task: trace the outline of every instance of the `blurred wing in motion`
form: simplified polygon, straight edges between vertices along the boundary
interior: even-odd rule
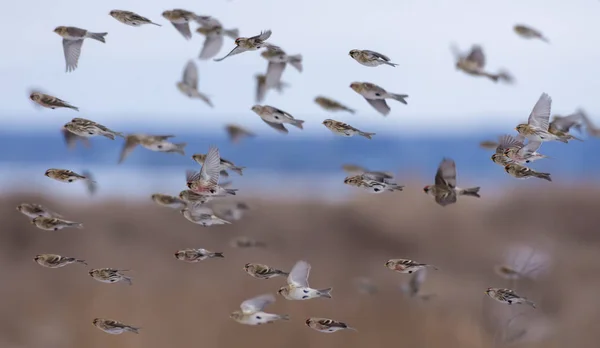
[[[263,310],[266,306],[275,302],[275,297],[271,294],[263,294],[247,300],[241,303],[240,307],[243,313],[248,314],[252,314]]]
[[[90,195],[94,195],[97,191],[97,184],[94,180],[93,176],[90,171],[84,170],[86,171],[82,171],[82,175],[83,175],[88,179],[84,181],[84,182],[86,186],[87,190]]]
[[[365,52],[374,56],[382,59],[389,62],[390,60],[390,58],[380,53],[374,51],[368,50],[363,50],[363,52]]]
[[[548,272],[551,262],[551,258],[549,254],[541,251],[529,246],[523,245],[516,245],[509,248],[505,257],[505,263],[518,272],[522,276],[534,279],[539,277]]]
[[[265,75],[259,75],[261,74],[257,75],[256,76],[256,83],[257,83],[256,87],[255,100],[257,103],[261,103],[264,99],[266,95],[268,89],[266,83],[266,79]]]
[[[78,62],[81,52],[81,48],[83,43],[83,39],[79,40],[69,40],[63,39],[63,47],[66,64],[66,71],[68,72],[73,71],[77,68]]]
[[[280,82],[284,71],[286,67],[286,63],[269,62],[268,64],[267,71],[265,79],[265,84],[267,88],[275,88]]]
[[[456,167],[455,163],[452,159],[444,158],[438,168],[435,178],[435,185],[442,186],[446,186],[452,188],[456,188]],[[453,198],[456,199],[456,197]]]
[[[71,149],[75,148],[77,141],[80,141],[86,148],[90,148],[90,144],[89,139],[77,135],[63,128],[61,128],[61,132],[63,136],[65,142],[68,148]]]
[[[184,70],[182,80],[183,83],[188,86],[196,89],[198,86],[198,71],[196,65],[193,61],[190,60],[187,64]]]
[[[254,40],[256,40],[257,39],[261,41],[265,41],[271,37],[272,31],[271,30],[267,30],[262,32],[258,35],[254,36],[249,39]]]
[[[309,263],[305,261],[301,260],[296,263],[293,267],[287,279],[288,284],[297,287],[309,287],[308,279],[311,267]]]
[[[261,120],[267,124],[271,127],[279,132],[284,134],[288,134],[289,132],[285,127],[283,124],[270,122],[265,120],[261,118]]]
[[[207,35],[202,49],[198,59],[205,60],[212,58],[218,54],[221,49],[223,45],[224,40],[223,35],[213,32]]]
[[[242,53],[246,51],[247,50],[241,47],[237,46],[225,56],[221,58],[215,59],[213,59],[213,61],[219,62],[225,59],[230,56],[236,55]]]
[[[118,162],[119,164],[123,162],[130,153],[135,149],[139,142],[139,140],[137,136],[133,135],[129,135],[126,137],[126,141],[123,146]]]
[[[191,39],[192,35],[190,28],[189,23],[175,23],[171,22],[176,29],[184,36],[184,38],[188,40]]]
[[[457,61],[462,57],[462,53],[458,47],[455,43],[452,43],[450,46],[450,50],[453,55],[455,59],[455,61]]]
[[[384,99],[369,99],[365,98],[366,101],[376,110],[382,114],[382,115],[387,116],[391,110],[387,103]]]
[[[500,137],[499,136],[499,141],[498,145],[496,149],[496,153],[499,154],[503,155],[505,150],[511,148],[519,148],[523,146],[523,142],[519,140],[515,139],[512,135],[507,134]]]

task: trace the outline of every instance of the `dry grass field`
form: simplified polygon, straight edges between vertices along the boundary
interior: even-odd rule
[[[251,208],[242,220],[230,225],[205,228],[185,220],[178,212],[149,203],[103,202],[57,202],[49,197],[9,196],[0,201],[1,232],[0,237],[0,296],[0,345],[7,348],[201,347],[222,348],[247,346],[269,348],[344,347],[479,348],[508,346],[501,338],[508,319],[516,317],[505,331],[507,336],[521,336],[512,347],[598,347],[600,312],[600,212],[599,191],[554,186],[551,191],[505,192],[502,197],[479,199],[462,198],[456,205],[441,208],[418,191],[375,196],[359,195],[345,203],[245,200]],[[280,297],[267,311],[291,315],[291,321],[256,327],[242,326],[227,317],[244,299],[267,292],[275,293],[285,279],[257,280],[242,272],[246,262],[261,262],[288,271],[299,258],[312,263],[310,282],[316,288],[334,287],[332,300],[288,301]],[[548,274],[535,281],[518,282],[517,292],[537,302],[538,309],[521,306],[504,306],[484,296],[485,288],[509,286],[492,271],[511,245],[527,244],[552,256]],[[53,253],[86,259],[90,268],[113,267],[133,270],[134,285],[99,283],[88,276],[86,266],[75,264],[57,269],[42,268],[31,259],[38,253]],[[406,297],[398,288],[410,277],[387,270],[383,265],[389,258],[408,258],[438,266],[439,271],[430,271],[421,292],[437,294],[427,302]],[[86,228],[51,232],[38,230],[14,208],[22,202],[40,203],[73,220],[83,222]],[[357,328],[358,332],[319,333],[303,325],[308,316],[335,318]],[[173,252],[190,246],[225,252],[225,258],[189,264],[174,259]],[[140,334],[107,335],[91,325],[94,317],[111,318],[142,328]],[[247,236],[266,242],[266,248],[233,249],[228,242],[235,236]],[[369,276],[380,289],[375,295],[358,294],[353,281],[358,276]]]

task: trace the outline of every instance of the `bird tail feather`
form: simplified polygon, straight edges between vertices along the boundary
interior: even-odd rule
[[[331,294],[332,288],[328,288],[319,290],[318,289],[318,293],[319,297],[330,298],[332,298]]]
[[[100,41],[100,42],[104,43],[106,42],[104,37],[108,34],[106,32],[102,33],[98,33],[88,32],[87,35],[87,37]]]
[[[405,94],[390,94],[390,96],[391,98],[400,102],[406,105],[407,105],[406,97],[407,99],[409,96]]]

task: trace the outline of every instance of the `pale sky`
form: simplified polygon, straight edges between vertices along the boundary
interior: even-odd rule
[[[271,90],[264,103],[286,110],[297,118],[306,120],[307,129],[319,128],[323,119],[334,118],[363,128],[384,126],[390,130],[432,127],[440,131],[449,125],[472,128],[493,124],[515,125],[526,118],[542,92],[548,92],[553,99],[553,113],[566,114],[581,106],[600,124],[600,20],[600,2],[595,0],[372,0],[315,0],[293,1],[271,0],[184,0],[172,1],[126,0],[82,1],[77,0],[29,1],[10,1],[3,5],[0,36],[5,53],[0,61],[0,124],[56,126],[73,117],[86,117],[110,126],[121,123],[155,123],[193,124],[199,127],[233,122],[255,127],[266,127],[250,109],[254,104],[255,74],[266,71],[267,62],[256,52],[247,52],[219,62],[197,60],[204,38],[196,33],[187,42],[161,14],[166,9],[181,8],[216,17],[227,28],[239,28],[242,36],[253,36],[266,29],[274,31],[270,41],[292,54],[303,53],[305,71],[301,74],[288,66],[282,80],[292,85],[282,96]],[[487,79],[471,77],[455,70],[453,57],[449,49],[451,42],[466,51],[474,42],[482,45],[487,58],[487,69],[493,72],[504,67],[516,77],[516,85],[495,84]],[[108,32],[106,45],[90,39],[84,43],[78,69],[66,74],[61,39],[53,30],[58,25],[75,26],[95,32]],[[408,106],[389,100],[392,111],[386,119],[377,113],[348,86],[353,81],[373,82],[392,92],[409,94]],[[212,97],[215,108],[210,110],[202,101],[186,99],[175,87],[189,58],[198,64],[201,90]],[[27,95],[29,87],[38,87],[79,107],[81,112],[34,109]],[[347,51],[354,48],[375,50],[388,55],[398,66],[364,67],[350,58]],[[131,10],[164,26],[128,27],[107,14],[113,9]],[[316,95],[329,96],[359,111],[355,115],[326,113],[312,101]],[[540,30],[552,44],[519,38],[511,29],[519,22]],[[234,47],[233,40],[226,38],[220,57]],[[5,28],[18,29],[18,36]]]

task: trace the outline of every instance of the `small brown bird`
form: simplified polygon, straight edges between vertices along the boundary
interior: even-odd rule
[[[217,59],[212,60],[219,62],[230,56],[236,55],[248,51],[255,51],[259,49],[264,47],[269,48],[273,48],[277,47],[266,42],[270,37],[273,31],[267,30],[262,32],[258,35],[248,38],[242,37],[235,39],[236,47],[225,56]]]
[[[563,142],[564,143],[568,143],[568,139],[556,135],[549,132],[549,121],[551,110],[552,99],[548,94],[542,93],[531,112],[527,123],[522,123],[516,126],[515,130],[529,140],[534,141],[545,142],[554,140]]]
[[[255,278],[260,279],[269,279],[280,276],[285,276],[285,277],[289,276],[289,273],[271,267],[267,265],[255,263],[248,263],[244,265],[243,269],[246,273]]]
[[[303,129],[304,120],[295,119],[291,114],[287,112],[269,105],[255,105],[250,109],[254,112],[268,125],[279,132],[285,134],[290,133],[284,125],[285,124],[289,124],[298,128]]]
[[[191,203],[204,204],[212,200],[213,198],[218,197],[226,197],[223,195],[204,195],[196,193],[190,190],[184,190],[179,193],[178,197],[187,204],[187,203]]]
[[[377,133],[372,133],[364,132],[345,123],[338,121],[330,119],[323,120],[323,125],[324,125],[335,134],[347,137],[351,137],[357,134],[364,137],[368,139],[372,139],[372,136]]]
[[[133,284],[131,276],[127,276],[121,272],[130,271],[128,270],[122,270],[110,268],[102,268],[100,269],[91,269],[88,273],[92,278],[100,282],[107,283],[114,283],[122,281],[129,285]]]
[[[81,180],[85,180],[87,181],[91,179],[89,177],[74,172],[70,170],[62,169],[51,168],[46,171],[44,175],[52,179],[62,182],[66,183],[70,183]]]
[[[63,127],[67,130],[75,134],[83,137],[102,136],[106,137],[114,141],[115,136],[124,137],[123,133],[114,131],[100,124],[87,119],[79,118],[73,118],[70,122],[65,124]]]
[[[187,206],[187,202],[180,198],[164,194],[156,193],[151,195],[151,199],[156,203],[161,206],[167,207],[180,210]]]
[[[190,263],[197,263],[197,262],[212,258],[224,258],[223,252],[213,252],[205,249],[199,248],[193,249],[187,248],[189,249],[182,249],[177,251],[174,255],[177,260],[179,260]]]
[[[439,269],[435,266],[431,265],[417,262],[412,260],[406,259],[389,259],[384,265],[389,269],[397,272],[407,274],[405,273],[411,274],[415,272],[423,269],[429,267],[433,268],[435,271]]]
[[[172,143],[167,140],[168,139],[176,136],[174,135],[158,135],[136,134],[131,134],[126,137],[126,141],[121,152],[118,163],[122,163],[129,154],[139,145],[149,150],[157,152],[174,153],[185,155],[185,148],[188,143]]]
[[[394,192],[395,191],[403,191],[404,186],[396,183],[391,180],[394,178],[389,178],[386,173],[370,172],[366,172],[364,173],[344,178],[344,184],[355,187],[360,188],[370,193],[382,193],[386,191]]]
[[[38,204],[22,203],[16,207],[17,210],[31,219],[36,217],[40,217],[53,218],[53,217],[62,218],[62,216]]]
[[[70,170],[62,169],[51,168],[46,171],[44,175],[50,178],[61,182],[70,183],[81,180],[90,181],[91,179],[87,176],[76,173]]]
[[[362,65],[370,67],[374,67],[385,64],[394,67],[399,65],[391,62],[389,57],[377,52],[368,50],[353,49],[349,51],[349,56],[355,60]]]
[[[191,39],[192,35],[189,25],[189,21],[194,21],[199,17],[192,12],[186,10],[180,9],[175,9],[171,10],[163,11],[162,15],[165,19],[169,20],[180,34],[187,40]]]
[[[198,224],[204,227],[209,227],[215,225],[231,224],[232,223],[219,217],[215,215],[212,209],[207,207],[203,207],[201,203],[193,203],[188,205],[184,208],[180,210],[181,214],[189,221],[193,223]]]
[[[506,152],[511,149],[516,149],[517,151],[524,146],[523,143],[525,139],[521,134],[516,138],[510,135],[506,134],[507,135],[500,136],[497,145],[495,153],[491,157],[493,162],[504,167],[513,160],[507,156]]]
[[[257,136],[253,133],[238,125],[233,124],[229,124],[225,126],[225,129],[231,142],[235,144],[235,143],[239,143],[241,139],[248,137],[253,137]]]
[[[54,254],[40,254],[35,256],[34,261],[40,265],[44,267],[51,268],[60,268],[73,263],[80,263],[86,265],[88,264],[83,260],[78,259],[71,257],[65,257],[60,255]]]
[[[444,158],[439,166],[435,176],[435,185],[428,185],[424,187],[423,191],[427,194],[435,197],[435,200],[439,205],[444,206],[451,204],[456,203],[458,196],[462,195],[480,198],[479,191],[481,187],[476,187],[464,189],[456,187],[456,165],[453,159]]]
[[[346,323],[325,318],[318,318],[313,317],[306,319],[305,324],[309,327],[317,331],[324,333],[332,333],[341,330],[350,330],[357,331],[356,329],[349,326]]]
[[[34,91],[30,95],[30,99],[37,104],[43,107],[52,109],[61,108],[69,108],[79,112],[79,108],[74,106],[67,102],[59,98],[46,94],[39,92]]]
[[[108,14],[120,22],[129,26],[138,27],[145,24],[152,24],[157,26],[161,26],[161,25],[153,22],[147,18],[130,11],[118,10],[112,10]]]
[[[53,231],[57,231],[69,227],[74,227],[80,229],[84,228],[82,223],[70,221],[59,218],[54,217],[50,218],[46,217],[41,217],[37,216],[30,222],[40,229],[44,230]]]
[[[205,102],[208,106],[213,107],[214,106],[209,96],[203,93],[199,92],[198,88],[199,82],[199,77],[197,67],[194,61],[190,60],[186,65],[183,73],[182,80],[176,84],[177,88],[185,95],[190,98],[200,99]]]
[[[516,24],[513,28],[516,33],[520,36],[526,39],[530,39],[534,38],[539,39],[549,44],[549,40],[543,36],[541,32],[537,30],[527,26],[520,24]]]
[[[54,29],[54,32],[63,38],[63,46],[66,65],[66,72],[74,71],[77,68],[83,42],[85,38],[91,38],[104,43],[106,42],[104,37],[108,34],[106,32],[102,33],[95,33],[79,28],[75,27],[59,26]]]
[[[526,179],[534,177],[546,180],[551,182],[550,173],[546,173],[538,172],[527,167],[516,163],[510,163],[505,166],[505,171],[512,176],[518,179]]]
[[[509,289],[497,288],[488,288],[485,292],[487,295],[498,302],[510,305],[513,304],[526,304],[530,306],[535,309],[536,307],[534,302],[518,295],[514,291]]]
[[[393,99],[407,105],[406,99],[409,96],[405,94],[398,94],[390,93],[381,87],[372,83],[366,82],[354,82],[350,84],[350,88],[365,98],[365,99],[373,108],[384,116],[387,116],[391,110],[385,99]]]
[[[108,319],[95,318],[93,321],[93,325],[99,329],[109,334],[117,335],[127,331],[132,333],[139,334],[140,328],[124,324],[120,322],[114,320]]]
[[[186,174],[187,188],[196,193],[203,195],[219,195],[222,188],[218,185],[221,171],[221,160],[219,150],[216,146],[210,146],[202,166],[199,172],[187,171]],[[228,193],[235,194],[235,191],[231,191],[231,189],[224,189]]]
[[[514,79],[512,77],[507,71],[501,71],[496,74],[490,73],[484,70],[486,63],[486,59],[481,46],[479,45],[473,45],[468,54],[462,54],[455,45],[451,45],[451,50],[455,57],[456,63],[456,69],[472,76],[484,76],[495,82],[502,81],[508,83],[512,83]]]
[[[351,109],[336,101],[332,99],[322,96],[317,96],[314,100],[316,104],[317,104],[327,111],[335,112],[336,111],[346,111],[354,115],[355,111],[355,110]]]

